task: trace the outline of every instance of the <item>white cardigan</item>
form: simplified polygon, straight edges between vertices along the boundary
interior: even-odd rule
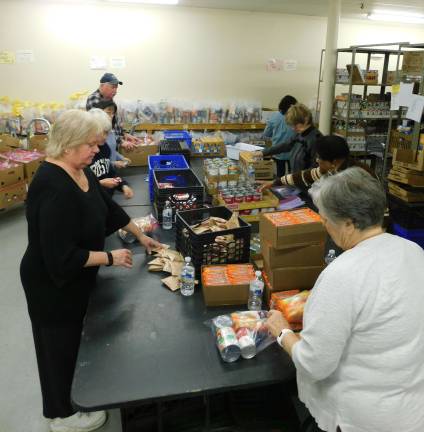
[[[322,272],[314,287],[305,307],[301,340],[293,346],[292,356],[296,367],[299,395],[323,431],[335,432],[338,425],[345,432],[424,432],[424,250],[414,243],[390,234],[382,234],[362,242],[337,258]]]

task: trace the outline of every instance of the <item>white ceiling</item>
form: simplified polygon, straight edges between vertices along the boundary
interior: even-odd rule
[[[314,16],[327,16],[328,4],[328,0],[180,0],[179,4],[182,6],[237,10],[275,13],[298,14]],[[376,9],[400,10],[406,12],[420,13],[424,14],[424,0],[342,0],[342,16],[346,18],[366,18],[366,15]]]

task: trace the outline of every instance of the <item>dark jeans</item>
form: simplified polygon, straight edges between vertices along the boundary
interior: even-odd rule
[[[276,162],[277,172],[277,177],[280,178],[284,175],[286,174],[286,163],[288,167],[288,172],[290,172],[290,162],[285,160],[275,159],[273,160]]]
[[[72,407],[70,396],[73,377],[81,337],[82,323],[71,324],[65,327],[44,327],[32,322],[32,328],[37,360],[43,403],[43,415],[48,418],[67,417],[74,414],[77,411]]]

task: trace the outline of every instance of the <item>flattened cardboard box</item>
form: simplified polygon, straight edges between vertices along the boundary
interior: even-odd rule
[[[302,290],[305,289],[311,289],[314,285],[317,279],[324,268],[323,266],[290,267],[270,269],[264,261],[264,269],[273,291],[282,291],[296,289]]]
[[[298,246],[302,246],[324,242],[327,235],[324,227],[321,222],[316,222],[279,226],[274,225],[268,217],[269,214],[265,213],[260,215],[260,224],[259,226],[261,238],[269,242],[271,246],[277,249],[283,249],[292,248]]]
[[[23,181],[18,183],[4,187],[5,188],[0,188],[0,209],[6,209],[16,204],[24,202],[26,198],[27,192],[27,184]]]
[[[144,145],[138,146],[133,149],[128,151],[123,148],[120,149],[120,153],[125,157],[131,160],[130,166],[148,166],[148,155],[154,155],[158,153],[158,147],[157,143],[152,145]]]
[[[248,299],[249,295],[249,284],[233,285],[205,285],[202,277],[202,290],[205,304],[208,306],[215,306],[236,305],[247,304]],[[206,266],[202,266],[202,268]]]
[[[269,242],[261,238],[261,248],[263,256],[263,260],[270,269],[276,268],[289,267],[314,266],[324,266],[324,242],[320,243],[284,249],[276,249],[269,244]]]

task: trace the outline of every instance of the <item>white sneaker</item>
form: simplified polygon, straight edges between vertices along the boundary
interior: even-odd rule
[[[86,413],[78,412],[71,416],[64,418],[56,418],[52,420],[50,424],[50,428],[51,432],[87,432],[92,431],[99,428],[106,422],[107,416],[105,411],[99,411],[95,412]]]

